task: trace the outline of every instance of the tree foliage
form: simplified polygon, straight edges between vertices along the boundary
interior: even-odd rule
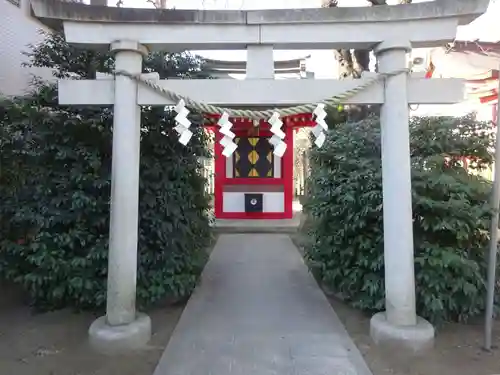
[[[478,314],[484,305],[485,250],[489,239],[488,229],[489,221],[488,197],[491,189],[489,182],[465,170],[460,163],[460,158],[466,156],[473,158],[471,168],[482,170],[492,163],[491,148],[493,144],[491,124],[474,121],[472,117],[458,118],[413,118],[410,123],[411,143],[415,265],[418,313],[436,323],[452,320],[465,320]],[[311,159],[311,177],[309,183],[309,196],[305,208],[310,220],[309,226],[310,244],[306,250],[307,260],[314,273],[327,286],[359,309],[377,311],[384,309],[384,275],[380,130],[379,119],[373,116],[360,122],[340,124],[331,130],[323,148],[313,151]]]
[[[104,306],[106,291],[113,112],[111,108],[58,106],[55,86],[39,82],[28,97],[4,99],[0,106],[1,176],[0,193],[2,197],[0,275],[21,284],[29,291],[35,305],[45,308],[57,308],[67,306],[94,308]],[[197,157],[207,155],[206,140],[200,127],[187,148],[178,144],[172,113],[164,108],[143,107],[142,116],[140,179],[138,284],[137,297],[142,306],[167,298],[178,299],[189,295],[194,288],[205,261],[206,248],[211,240],[207,212],[209,206]],[[68,46],[60,34],[48,35],[42,43],[32,48],[28,55],[31,66],[52,68],[55,77],[93,78],[96,71],[110,72],[113,67],[113,56]],[[144,64],[144,71],[156,71],[163,77],[185,77],[202,75],[202,61],[187,54],[150,55]]]

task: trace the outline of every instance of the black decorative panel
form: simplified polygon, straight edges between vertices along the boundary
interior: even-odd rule
[[[269,138],[265,137],[238,137],[234,139],[238,147],[233,155],[233,164],[234,172],[233,176],[236,178],[274,178],[274,158],[272,146],[269,142]]]
[[[254,193],[256,194],[251,193],[253,194],[245,194],[245,212],[263,212],[263,194]]]

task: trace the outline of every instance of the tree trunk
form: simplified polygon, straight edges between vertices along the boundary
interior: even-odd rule
[[[153,6],[157,9],[166,9],[166,0],[147,0],[147,2],[153,4]]]
[[[335,57],[340,66],[339,73],[340,78],[348,78],[346,77],[360,78],[363,72],[369,70],[370,58],[370,51],[364,50],[358,50],[352,51],[343,49],[334,51]],[[338,0],[322,0],[322,8],[330,8],[338,6]],[[386,5],[386,0],[369,0],[372,6],[381,5]],[[411,3],[412,0],[401,0],[402,3]]]
[[[354,76],[354,66],[353,57],[350,50],[342,49],[339,50],[335,50],[334,53],[335,58],[339,65],[339,78],[346,78]],[[321,8],[332,8],[338,6],[338,0],[322,0]]]
[[[339,75],[340,79],[349,78],[361,78],[364,71],[369,71],[370,61],[370,50],[347,50],[343,49],[334,51],[335,57],[339,64]],[[370,107],[364,106],[349,106],[348,115],[348,119],[351,121],[357,121],[367,116]],[[338,7],[338,0],[322,0],[322,7],[327,8]],[[368,0],[372,6],[387,5],[386,0]],[[407,4],[412,2],[412,0],[400,0],[401,4]]]

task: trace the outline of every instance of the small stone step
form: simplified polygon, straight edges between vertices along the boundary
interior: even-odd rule
[[[295,233],[299,230],[301,219],[300,220],[301,213],[296,213],[292,219],[281,219],[273,220],[261,219],[263,220],[245,219],[238,220],[230,219],[215,219],[214,228],[216,232],[221,233]]]

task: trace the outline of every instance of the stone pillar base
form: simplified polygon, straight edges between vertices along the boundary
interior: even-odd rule
[[[147,345],[151,337],[151,319],[145,314],[138,313],[135,321],[127,325],[113,326],[108,325],[105,316],[99,318],[92,323],[89,329],[89,343],[92,348],[101,353],[110,355],[126,353],[127,352],[142,349]]]
[[[387,321],[385,311],[374,315],[370,322],[370,334],[375,344],[389,347],[398,351],[398,354],[402,348],[410,355],[420,354],[428,350],[433,348],[435,331],[433,326],[423,318],[417,317],[417,325],[413,326],[396,326],[391,324]]]

